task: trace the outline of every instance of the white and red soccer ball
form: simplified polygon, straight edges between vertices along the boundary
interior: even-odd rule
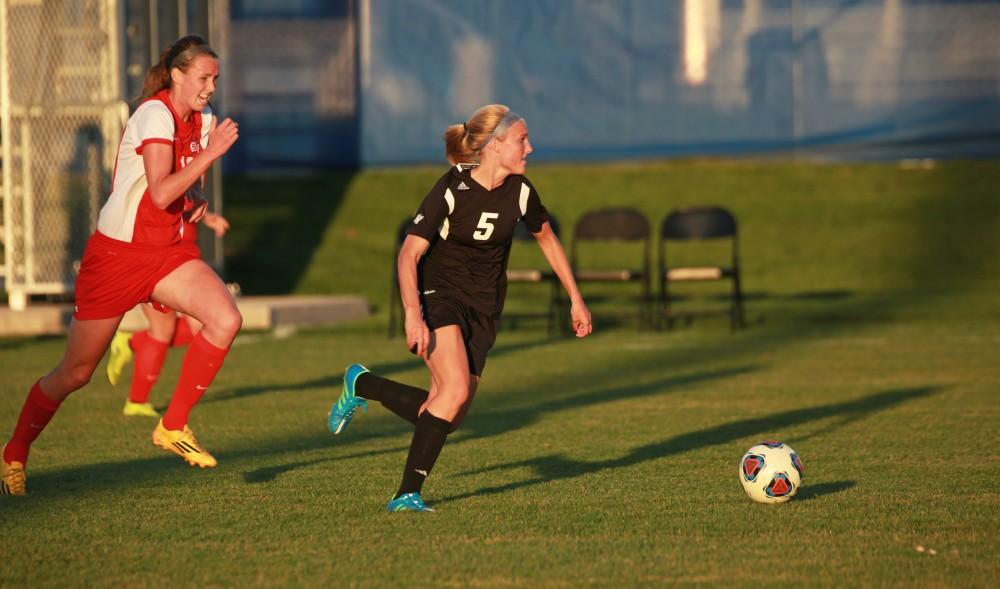
[[[787,501],[799,491],[803,476],[803,466],[798,454],[790,447],[778,441],[764,441],[750,448],[742,457],[739,467],[739,477],[745,491],[752,500],[762,503],[782,503]]]

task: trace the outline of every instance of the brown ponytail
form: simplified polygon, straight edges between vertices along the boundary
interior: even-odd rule
[[[147,99],[164,89],[171,87],[170,69],[178,68],[184,72],[196,56],[205,55],[218,59],[218,55],[207,44],[204,39],[196,35],[189,35],[178,40],[162,52],[158,61],[147,72],[145,77],[140,101]]]

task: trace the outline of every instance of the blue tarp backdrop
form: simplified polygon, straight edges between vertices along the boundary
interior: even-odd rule
[[[984,156],[1000,154],[1000,2],[925,0],[615,0],[391,0],[359,0],[340,16],[349,25],[338,30],[354,44],[349,60],[341,57],[342,71],[299,102],[285,141],[276,141],[281,113],[255,114],[254,104],[268,97],[239,95],[245,145],[261,140],[253,132],[270,133],[271,146],[237,158],[236,167],[371,165],[443,161],[442,133],[447,125],[465,120],[480,104],[505,102],[528,120],[538,160],[567,160],[748,153],[793,149],[840,158]],[[234,43],[241,25],[267,26],[248,9],[263,3],[234,1]],[[315,107],[343,92],[345,83],[355,102],[330,112]],[[243,74],[252,74],[253,64],[242,63]]]

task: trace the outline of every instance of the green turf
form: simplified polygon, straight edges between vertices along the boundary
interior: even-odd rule
[[[917,172],[886,165],[830,166],[700,162],[613,168],[544,167],[531,174],[546,202],[568,228],[581,211],[603,204],[635,205],[658,221],[673,205],[714,201],[733,208],[742,222],[750,328],[731,335],[723,319],[707,319],[671,332],[637,332],[630,324],[606,324],[587,340],[549,338],[541,328],[502,331],[470,418],[449,441],[424,493],[438,513],[421,516],[382,513],[401,472],[411,427],[375,404],[336,439],[325,431],[326,415],[345,365],[362,359],[380,374],[424,386],[427,372],[397,340],[384,339],[384,302],[376,318],[339,329],[300,332],[290,337],[245,333],[190,424],[221,462],[215,471],[196,471],[148,443],[153,420],[120,417],[123,390],[114,391],[99,372],[89,387],[70,398],[33,449],[27,498],[0,498],[0,586],[362,586],[541,587],[804,584],[810,586],[989,586],[1000,572],[1000,475],[997,348],[1000,343],[998,165],[954,164]],[[257,253],[277,266],[276,280],[299,292],[362,292],[378,303],[387,297],[392,232],[440,170],[372,170],[351,178],[232,181],[227,195],[236,233],[229,242],[233,272]],[[737,482],[737,463],[744,449],[766,437],[792,444],[805,461],[806,479],[799,496],[781,507],[751,504]],[[59,359],[62,338],[0,340],[0,423],[12,424],[29,384]],[[171,381],[181,357],[174,351],[164,372]],[[620,307],[609,290],[595,308]],[[153,394],[160,404],[170,392],[166,381]],[[293,261],[281,266],[283,248],[296,251]]]
[[[729,208],[740,218],[747,290],[783,294],[811,291],[950,288],[963,281],[995,286],[1000,284],[1000,259],[983,253],[1000,250],[999,164],[993,163],[949,163],[930,169],[905,170],[893,165],[828,165],[757,162],[683,162],[658,164],[532,167],[529,174],[547,206],[560,220],[567,249],[575,222],[585,211],[608,206],[634,207],[648,215],[655,232],[666,212],[681,205],[718,204]],[[410,215],[444,169],[434,168],[370,170],[355,175],[344,173],[305,179],[232,178],[227,181],[227,214],[234,224],[226,242],[229,275],[251,293],[363,293],[382,309],[388,296],[392,245],[400,222]],[[533,247],[514,247],[512,265],[542,261]],[[580,255],[601,257],[596,252],[584,249]]]

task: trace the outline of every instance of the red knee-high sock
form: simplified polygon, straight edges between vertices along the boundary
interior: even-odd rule
[[[29,393],[19,416],[13,435],[4,448],[3,459],[9,463],[15,461],[26,464],[30,446],[49,422],[61,403],[45,396],[40,387],[39,381],[34,384]]]
[[[198,402],[204,392],[208,387],[221,367],[229,349],[218,348],[207,341],[200,331],[192,340],[183,362],[180,378],[169,406],[162,420],[165,428],[169,430],[181,430],[187,424],[190,411]]]
[[[157,340],[149,335],[148,331],[135,332],[130,341],[134,354],[134,367],[129,396],[130,401],[136,403],[144,403],[148,401],[150,391],[158,379],[167,355],[168,348],[170,344]]]
[[[179,317],[175,329],[173,337],[170,343],[170,347],[179,347],[187,345],[191,343],[195,335],[191,328],[188,320],[183,317]]]

